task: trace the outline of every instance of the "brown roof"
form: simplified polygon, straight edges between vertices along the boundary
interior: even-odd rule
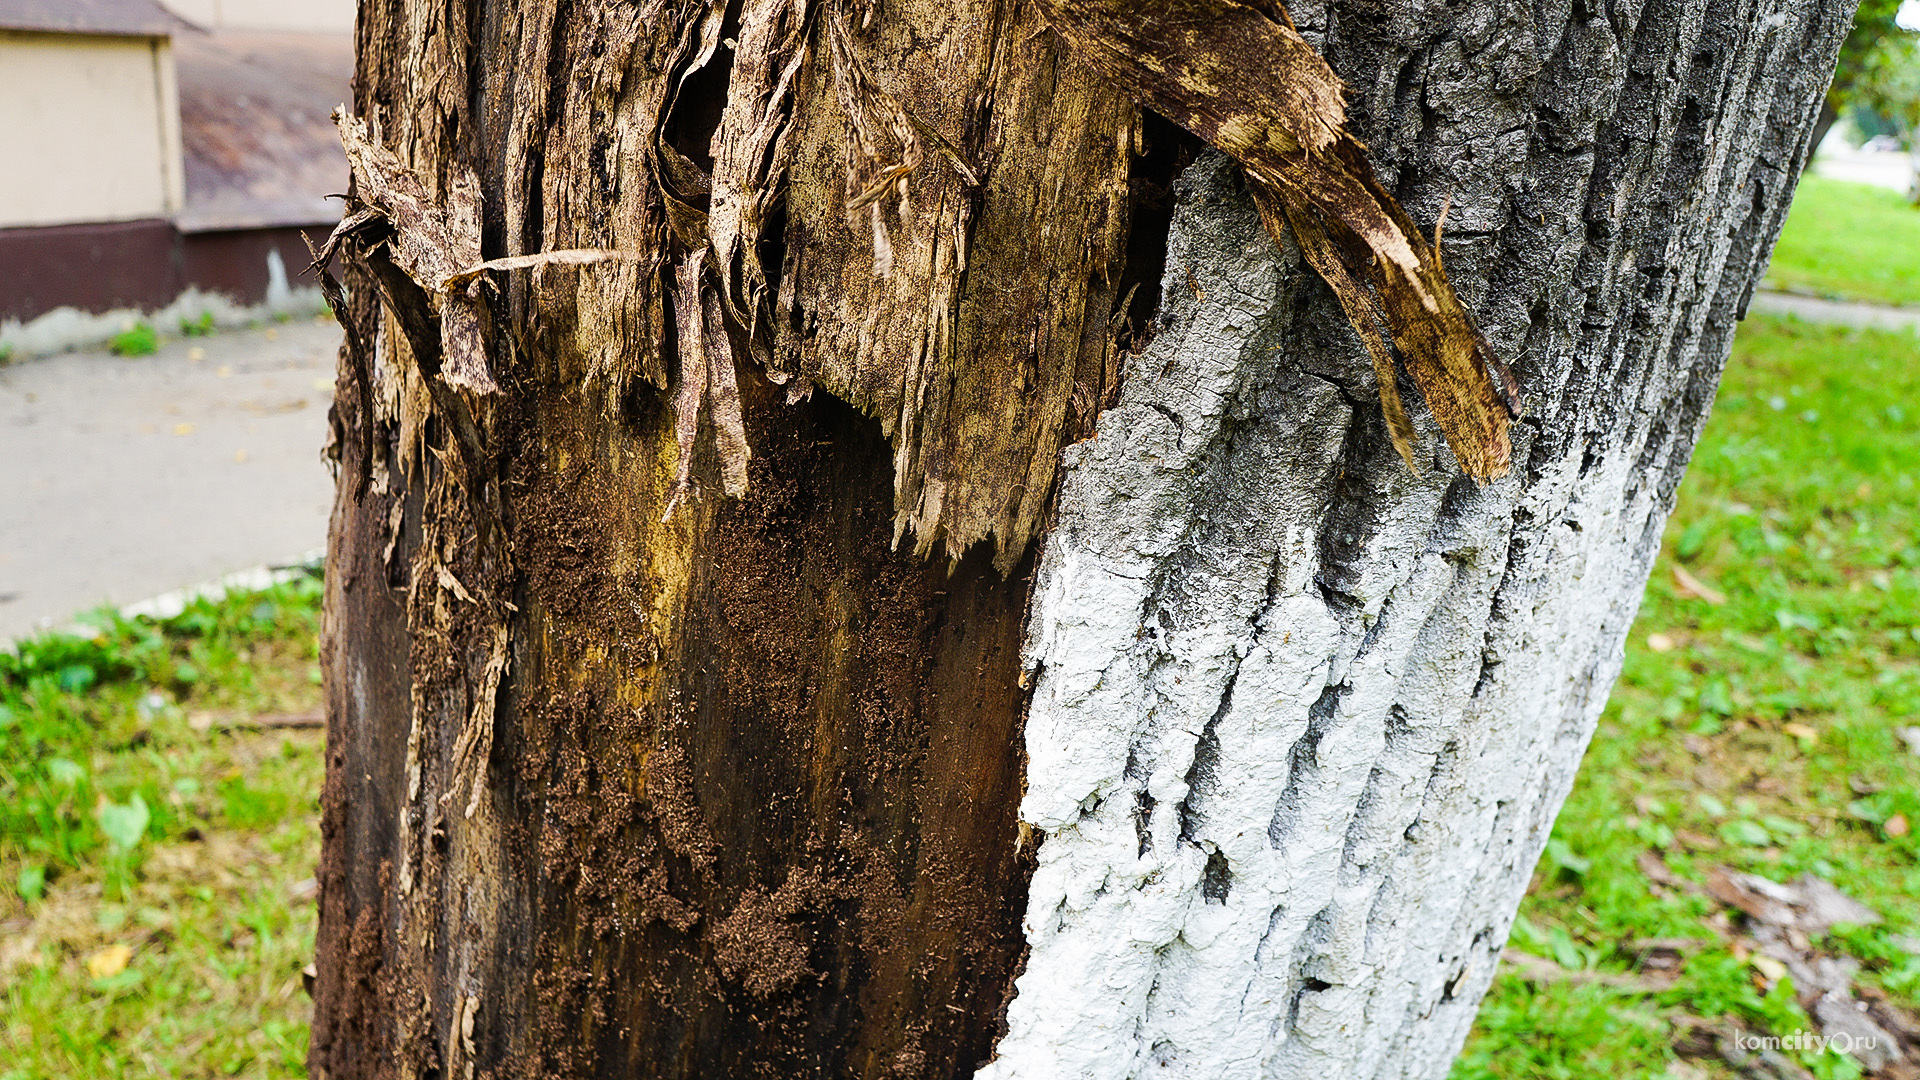
[[[346,190],[349,173],[339,137],[329,117],[333,108],[349,99],[354,60],[351,34],[223,32],[185,34],[175,39],[186,189],[185,206],[176,221],[183,232],[329,224],[340,218],[340,203],[324,196]]]
[[[166,11],[153,0],[0,0],[0,30],[130,36],[168,36],[188,27],[187,23]]]

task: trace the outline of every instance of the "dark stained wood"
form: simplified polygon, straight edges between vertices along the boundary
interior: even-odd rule
[[[384,513],[343,504],[330,597],[329,704],[335,718],[327,798],[327,857],[314,1066],[333,1076],[378,1075],[385,1062],[425,1070],[442,1056],[464,994],[481,999],[473,1060],[506,1076],[961,1075],[987,1056],[1022,943],[1018,931],[1026,867],[1016,852],[1020,691],[1016,672],[1027,568],[1005,580],[978,554],[954,571],[891,549],[890,448],[873,423],[826,396],[789,408],[764,381],[750,387],[748,424],[759,452],[753,493],[743,503],[700,503],[669,527],[658,524],[669,481],[669,416],[655,408],[617,430],[555,382],[522,419],[505,489],[518,564],[512,672],[503,692],[490,798],[502,825],[492,837],[469,836],[456,808],[442,819],[452,850],[476,841],[498,845],[498,926],[492,973],[456,987],[434,982],[463,926],[458,914],[436,909],[426,956],[397,955],[414,920],[394,882],[405,834],[405,671],[406,612],[384,574],[352,571],[381,553],[351,543]],[[453,763],[451,741],[428,736],[446,750],[425,768],[420,805],[436,806]],[[362,762],[380,762],[383,776],[350,775]]]
[[[484,258],[586,247],[657,257],[493,272],[476,296],[494,394],[457,392],[440,379],[444,292],[393,265],[384,237],[420,242],[414,219],[366,220],[339,246],[360,352],[343,353],[334,444],[343,479],[332,541],[327,650],[331,736],[312,1070],[331,1077],[963,1076],[988,1058],[1024,947],[1020,924],[1031,857],[1020,850],[1020,645],[1034,551],[1060,452],[1114,390],[1114,337],[1134,205],[1158,199],[1161,235],[1177,138],[1154,148],[1155,183],[1142,182],[1132,105],[1065,59],[1030,7],[988,0],[957,9],[900,0],[869,27],[854,10],[845,34],[870,82],[915,109],[921,163],[879,208],[896,239],[891,278],[877,276],[870,215],[847,212],[845,87],[826,46],[826,7],[802,2],[503,3],[375,0],[361,7],[354,109],[429,206],[460,201],[475,175]],[[750,458],[745,498],[723,498],[725,404],[681,385],[687,342],[737,376]],[[752,258],[676,277],[721,198],[762,198],[725,228]],[[676,478],[687,451],[696,491],[675,506]],[[702,417],[692,434],[676,420],[675,399]]]

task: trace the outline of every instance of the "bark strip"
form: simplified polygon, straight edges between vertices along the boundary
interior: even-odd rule
[[[1346,86],[1299,32],[1277,0],[1257,4],[1218,0],[1041,0],[1051,24],[1086,57],[1153,108],[1239,160],[1265,201],[1285,207],[1262,215],[1276,242],[1284,244],[1281,221],[1291,221],[1313,268],[1330,284],[1375,359],[1384,408],[1395,445],[1412,468],[1412,434],[1373,320],[1381,314],[1462,469],[1481,482],[1506,474],[1510,457],[1508,426],[1521,410],[1517,385],[1479,331],[1447,279],[1437,253],[1376,177],[1363,147],[1346,128]],[[1378,298],[1377,306],[1362,297],[1355,278],[1366,277]]]
[[[477,179],[469,172],[456,176],[442,199],[435,199],[419,177],[406,168],[392,152],[372,141],[363,123],[340,111],[334,115],[353,175],[355,195],[342,226],[354,222],[352,229],[337,229],[327,242],[328,253],[345,238],[381,223],[391,228],[392,236],[384,242],[385,257],[423,290],[440,330],[440,374],[449,385],[477,394],[501,393],[489,368],[482,332],[480,298],[469,269],[480,262],[480,199]]]

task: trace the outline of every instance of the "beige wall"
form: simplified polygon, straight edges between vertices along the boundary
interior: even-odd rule
[[[0,33],[0,162],[0,228],[165,217],[180,209],[183,187],[177,98],[172,51],[165,39]]]
[[[334,32],[349,33],[353,30],[356,10],[356,0],[162,0],[163,5],[182,17],[210,29]]]

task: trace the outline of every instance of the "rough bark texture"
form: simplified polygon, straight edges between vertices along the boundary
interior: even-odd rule
[[[1462,477],[1409,385],[1423,478],[1394,455],[1366,352],[1320,280],[1267,238],[1234,170],[1216,157],[1192,170],[1170,250],[1156,184],[1190,145],[1076,60],[1028,3],[364,0],[355,111],[468,243],[470,199],[486,259],[584,248],[625,253],[615,262],[493,270],[456,292],[409,276],[400,220],[362,218],[348,256],[326,657],[330,721],[313,1070],[324,1077],[965,1076],[990,1058],[994,1076],[1440,1075],[1459,1042],[1617,665],[1621,641],[1738,315],[1780,224],[1848,3],[1716,0],[1709,4],[1297,7],[1294,18],[1356,92],[1354,122],[1384,182],[1427,233],[1450,195],[1445,268],[1526,394],[1509,477],[1483,488]],[[1034,561],[1062,459],[1070,466],[1028,617]],[[1165,257],[1165,294],[1144,352],[1116,348],[1139,331]],[[1015,810],[1042,834],[1036,870]]]
[[[1441,1077],[1458,1050],[1492,974],[1516,907],[1611,686],[1660,535],[1740,318],[1784,215],[1849,6],[1725,0],[1705,5],[1653,1],[1641,6],[1396,6],[1385,26],[1345,4],[1293,14],[1360,92],[1360,135],[1413,215],[1431,221],[1451,195],[1446,268],[1521,381],[1530,412],[1516,429],[1513,476],[1478,488],[1439,454],[1423,479],[1408,475],[1386,441],[1364,357],[1321,285],[1269,242],[1233,169],[1212,157],[1188,173],[1175,225],[1158,338],[1127,366],[1123,393],[1091,439],[1069,449],[1058,519],[1043,556],[1027,655],[1038,676],[1027,726],[1028,790],[1021,816],[1044,833],[1025,920],[1031,950],[990,1077]]]

